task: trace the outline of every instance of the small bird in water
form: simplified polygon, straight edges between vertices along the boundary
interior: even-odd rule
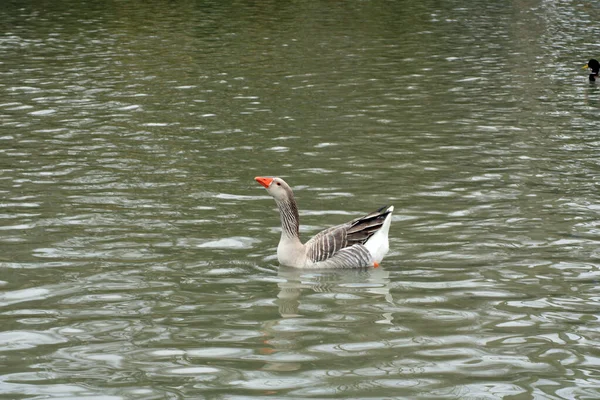
[[[598,60],[594,59],[590,59],[588,63],[582,68],[584,69],[588,69],[590,70],[589,81],[592,82],[597,81],[595,80],[599,77],[600,69],[600,63]]]
[[[299,268],[362,268],[370,266],[378,267],[389,248],[388,239],[388,233],[392,218],[393,206],[385,206],[363,217],[358,218],[346,223],[329,228],[317,234],[305,244],[301,243],[299,236],[299,215],[297,205],[291,188],[283,179],[275,177],[256,177],[255,180],[264,187],[275,200],[279,209],[282,228],[281,236],[277,251],[278,261],[285,266]]]

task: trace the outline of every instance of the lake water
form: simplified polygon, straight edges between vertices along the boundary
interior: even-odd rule
[[[5,4],[0,12],[0,368],[0,399],[302,399],[600,399],[600,86],[589,84],[583,64],[600,54],[600,7],[594,2],[524,0],[291,2],[271,1],[78,1],[46,2],[27,0]],[[257,175],[281,176],[293,186],[299,204],[303,238],[387,204],[395,205],[389,253],[380,268],[363,271],[301,271],[279,267],[276,256],[280,222],[273,199],[252,179]]]

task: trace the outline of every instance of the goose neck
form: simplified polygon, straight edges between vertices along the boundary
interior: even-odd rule
[[[280,212],[282,228],[282,237],[285,236],[289,238],[299,238],[299,215],[296,203],[293,198],[287,198],[277,202],[278,207]]]

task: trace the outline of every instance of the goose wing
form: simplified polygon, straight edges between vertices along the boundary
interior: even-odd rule
[[[368,252],[362,245],[381,228],[386,218],[392,211],[389,206],[385,206],[369,214],[346,223],[332,227],[318,233],[305,244],[307,257],[311,261],[315,263],[327,260],[334,256],[343,249],[356,247],[358,245]],[[357,252],[363,254],[362,250],[351,250]],[[343,255],[349,254],[345,251]],[[359,258],[363,258],[362,254]]]
[[[357,244],[343,248],[327,259],[316,263],[311,266],[314,268],[360,268],[369,266],[373,266],[372,256],[367,248],[361,244]]]

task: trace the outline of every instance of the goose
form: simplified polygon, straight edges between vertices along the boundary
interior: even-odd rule
[[[596,81],[600,72],[600,62],[595,59],[590,59],[588,63],[582,68],[584,69],[588,69],[590,70],[589,81],[592,82]]]
[[[292,189],[283,179],[276,177],[263,177],[259,176],[254,179],[264,187],[274,199],[279,209],[282,229],[280,240],[277,249],[278,262],[283,266],[299,268],[351,268],[378,267],[389,248],[388,235],[394,206],[385,206],[371,213],[343,224],[329,228],[318,233],[304,244],[300,241],[299,232],[299,215],[297,205]]]

